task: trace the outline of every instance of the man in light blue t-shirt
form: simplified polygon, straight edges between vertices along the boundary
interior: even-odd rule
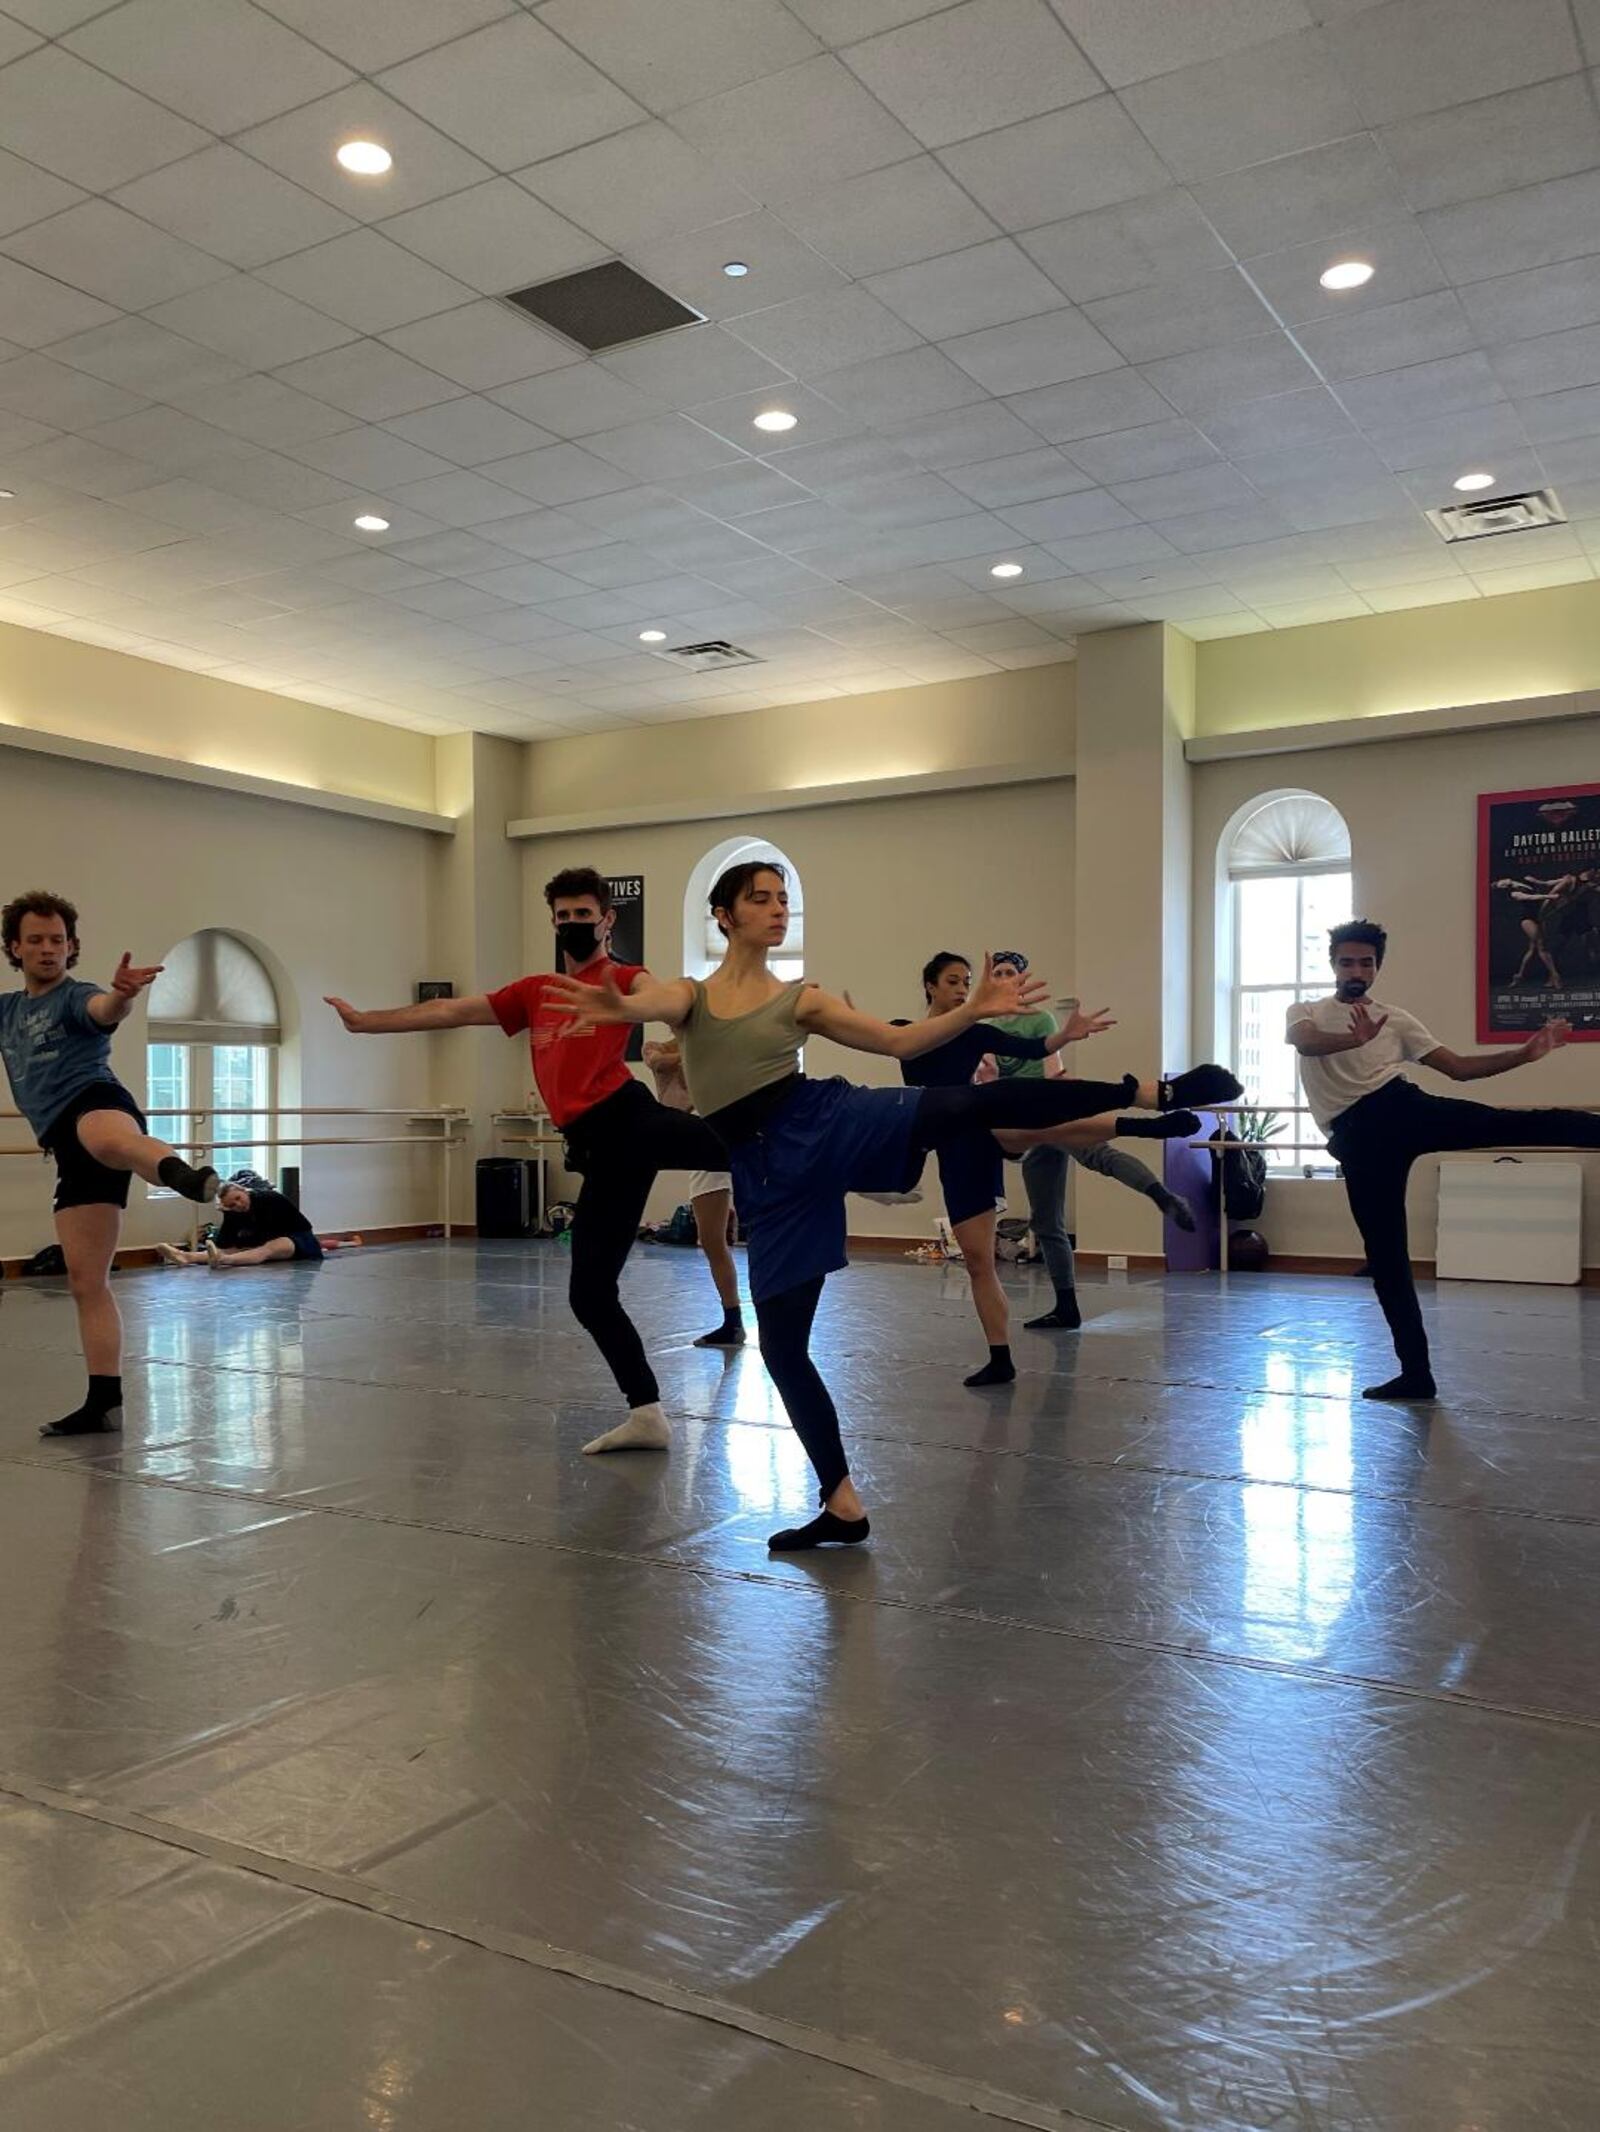
[[[18,1109],[56,1165],[55,1226],[71,1280],[90,1385],[81,1408],[40,1430],[47,1437],[114,1431],[121,1427],[121,1317],[108,1282],[133,1173],[200,1203],[216,1199],[220,1182],[213,1168],[194,1169],[168,1145],[149,1136],[140,1107],[110,1068],[111,1037],[160,968],[133,966],[125,953],[108,989],[70,977],[79,955],[77,909],[64,898],[33,890],[8,903],[0,915],[0,944],[10,965],[23,973],[23,989],[0,995],[0,1052]]]

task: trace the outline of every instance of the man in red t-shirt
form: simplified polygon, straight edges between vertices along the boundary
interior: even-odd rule
[[[492,993],[365,1012],[336,997],[328,1000],[352,1033],[388,1033],[470,1026],[498,1026],[509,1036],[528,1033],[535,1079],[552,1119],[565,1136],[568,1166],[583,1174],[571,1234],[570,1302],[575,1314],[596,1343],[630,1408],[625,1422],[584,1446],[587,1452],[668,1447],[670,1430],[640,1337],[619,1299],[618,1282],[657,1174],[661,1169],[720,1170],[728,1166],[725,1147],[699,1117],[665,1107],[629,1071],[623,1059],[629,1028],[614,1024],[570,1035],[571,1014],[546,1002],[547,976],[530,974]],[[615,915],[605,879],[592,868],[573,868],[558,873],[545,888],[563,969],[570,978],[592,984],[609,972],[628,993],[645,973],[640,966],[615,964],[608,948]]]

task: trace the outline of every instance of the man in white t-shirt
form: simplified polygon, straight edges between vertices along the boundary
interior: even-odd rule
[[[1570,1039],[1570,1024],[1552,1020],[1517,1047],[1464,1056],[1440,1045],[1413,1014],[1378,1002],[1370,996],[1388,944],[1384,927],[1363,919],[1332,928],[1329,938],[1336,989],[1332,997],[1290,1006],[1286,1039],[1299,1053],[1307,1103],[1341,1166],[1350,1206],[1365,1245],[1369,1269],[1395,1343],[1401,1374],[1364,1392],[1372,1400],[1431,1400],[1436,1394],[1426,1334],[1411,1272],[1406,1223],[1406,1189],[1411,1164],[1421,1154],[1492,1147],[1569,1146],[1600,1148],[1600,1116],[1578,1110],[1506,1108],[1433,1096],[1404,1077],[1403,1066],[1420,1063],[1458,1082],[1490,1078],[1544,1057]]]

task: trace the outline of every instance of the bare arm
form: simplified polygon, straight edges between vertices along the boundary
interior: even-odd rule
[[[1456,1082],[1470,1082],[1496,1077],[1544,1057],[1567,1042],[1571,1034],[1570,1024],[1562,1020],[1544,1024],[1523,1044],[1490,1052],[1463,1055],[1441,1046],[1424,1055],[1420,1062]]]
[[[498,1026],[497,1018],[486,994],[460,998],[437,999],[396,1008],[361,1011],[339,997],[326,996],[326,1001],[338,1014],[347,1031],[354,1033],[399,1033],[471,1026]]]
[[[559,974],[547,980],[546,998],[554,1005],[572,1013],[573,1023],[567,1034],[577,1034],[595,1026],[659,1022],[676,1029],[686,1020],[693,1003],[693,987],[688,979],[658,980],[641,971],[625,995],[609,972],[597,985],[589,985]]]
[[[126,1020],[133,1010],[139,995],[161,972],[162,966],[132,966],[129,954],[125,952],[122,956],[108,991],[94,994],[87,1002],[87,1011],[91,1019],[104,1028],[114,1028]]]
[[[812,986],[803,991],[795,1016],[803,1028],[853,1049],[903,1059],[919,1056],[944,1044],[984,1019],[1023,1011],[1044,997],[1047,989],[1042,980],[1020,979],[1009,969],[1005,976],[996,976],[986,956],[982,976],[965,1004],[949,1013],[901,1025],[884,1022],[861,1012],[846,1000]]]
[[[1362,1001],[1352,1007],[1349,1028],[1341,1032],[1320,1031],[1309,1017],[1289,1022],[1285,1040],[1303,1057],[1323,1057],[1359,1048],[1372,1041],[1386,1024],[1388,1016],[1374,1017]]]

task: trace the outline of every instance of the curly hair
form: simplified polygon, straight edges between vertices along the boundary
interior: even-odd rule
[[[1373,950],[1377,965],[1381,967],[1385,956],[1388,937],[1386,929],[1375,921],[1356,918],[1331,928],[1329,934],[1330,956],[1336,954],[1339,947],[1346,944],[1368,946]]]
[[[7,960],[14,969],[20,969],[22,964],[16,950],[20,942],[23,919],[27,916],[58,918],[64,923],[69,939],[68,970],[76,966],[80,952],[78,934],[79,915],[76,907],[68,900],[44,890],[29,890],[5,905],[0,917],[0,940]]]
[[[613,909],[613,900],[607,880],[593,868],[576,867],[561,870],[545,884],[544,893],[547,904],[553,907],[557,899],[591,898],[603,914]]]

